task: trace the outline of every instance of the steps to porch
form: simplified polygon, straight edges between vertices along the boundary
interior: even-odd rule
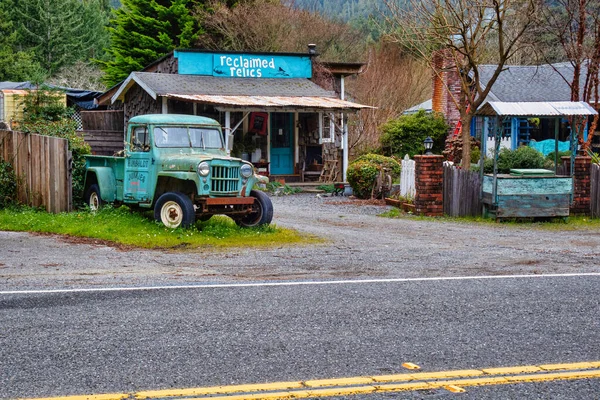
[[[302,192],[307,193],[324,193],[325,191],[317,189],[320,186],[328,183],[314,181],[310,182],[300,182],[300,175],[271,175],[269,178],[271,182],[279,182],[283,184],[288,185],[291,187],[298,188],[302,189]]]

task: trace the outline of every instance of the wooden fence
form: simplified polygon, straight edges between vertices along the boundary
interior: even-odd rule
[[[18,181],[18,198],[19,202],[35,207],[44,207],[49,212],[57,213],[72,210],[72,194],[71,169],[72,159],[68,147],[68,141],[65,139],[33,134],[25,134],[20,132],[0,130],[0,158],[10,163],[14,168]]]
[[[124,131],[124,112],[121,110],[105,110],[103,111],[81,111],[82,125],[84,131]]]
[[[592,218],[600,218],[600,165],[593,163],[591,165],[591,192],[590,196],[591,214]]]
[[[402,170],[401,168],[400,191],[400,195],[406,197],[411,198],[415,198],[415,161],[409,159],[407,154],[401,162]]]
[[[82,123],[82,132],[85,140],[91,147],[92,154],[112,156],[117,151],[123,150],[124,146],[124,112],[117,110],[106,110],[102,111],[81,111]]]
[[[478,172],[466,171],[455,167],[451,165],[444,165],[443,192],[444,210],[444,214],[455,217],[476,216],[480,216],[482,212],[482,204],[480,200],[481,182]]]
[[[96,155],[113,156],[115,152],[119,151],[124,149],[124,131],[84,131],[82,132],[85,142],[90,145],[92,154]]]

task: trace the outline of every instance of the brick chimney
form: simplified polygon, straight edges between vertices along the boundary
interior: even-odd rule
[[[461,90],[461,83],[455,62],[449,49],[442,49],[433,54],[433,63],[434,69],[432,82],[433,82],[432,110],[436,112],[441,112],[445,117],[450,129],[449,133],[453,132],[456,125],[460,118],[460,114],[452,98],[451,92],[457,100],[460,96]]]

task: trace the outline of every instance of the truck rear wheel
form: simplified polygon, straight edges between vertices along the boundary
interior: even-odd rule
[[[87,190],[85,195],[85,199],[86,203],[92,211],[96,211],[102,207],[103,203],[101,198],[99,186],[96,184],[91,184]]]
[[[255,198],[255,201],[252,207],[252,212],[241,218],[236,218],[235,221],[240,227],[253,227],[261,225],[267,225],[271,223],[273,216],[273,208],[271,200],[265,193],[255,190],[251,190],[250,196]]]
[[[180,227],[186,228],[194,224],[195,218],[194,208],[191,199],[182,193],[176,192],[167,192],[160,196],[154,207],[154,212],[155,220],[163,223],[167,228],[174,229]]]

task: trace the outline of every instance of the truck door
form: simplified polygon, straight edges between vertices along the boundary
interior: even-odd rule
[[[145,125],[134,125],[129,128],[131,133],[126,156],[125,168],[124,199],[125,202],[149,202],[148,186],[150,185],[149,180],[150,169],[152,166],[152,157],[148,127]]]

